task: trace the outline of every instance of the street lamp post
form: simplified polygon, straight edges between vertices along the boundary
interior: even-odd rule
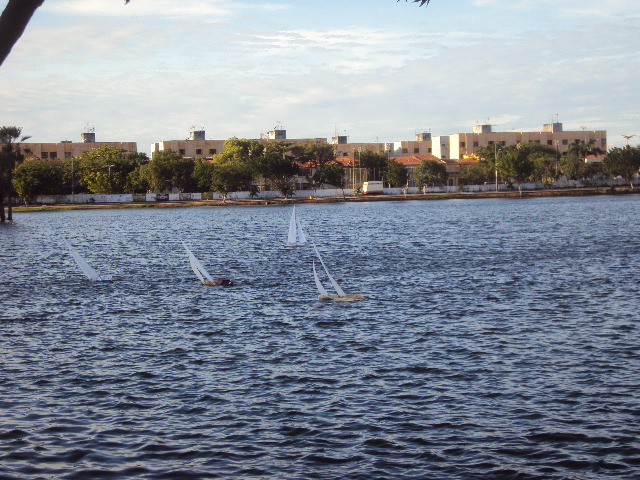
[[[498,192],[498,178],[497,159],[498,161],[497,153],[498,149],[497,148],[497,142],[494,142],[494,157],[495,177],[495,191]]]
[[[555,141],[556,147],[556,169],[555,177],[556,182],[558,180],[559,162],[559,140],[557,140]]]

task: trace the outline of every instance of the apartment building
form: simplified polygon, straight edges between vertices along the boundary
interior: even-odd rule
[[[211,161],[215,155],[224,152],[224,144],[226,140],[220,140],[206,139],[206,134],[204,130],[191,131],[189,138],[184,140],[173,140],[156,142],[152,144],[150,149],[151,153],[171,150],[186,158],[203,158]],[[265,135],[261,134],[257,141],[264,144],[273,141],[284,141],[294,145],[307,143],[309,141],[314,141],[327,144],[327,138],[287,139],[287,134],[285,129],[277,128],[270,131]]]
[[[478,152],[480,147],[492,146],[501,147],[531,142],[540,144],[555,148],[558,154],[566,153],[570,145],[579,141],[587,143],[593,142],[593,147],[606,151],[607,145],[606,130],[591,130],[583,129],[576,131],[564,131],[562,123],[544,124],[539,132],[508,131],[504,132],[493,132],[491,125],[475,125],[471,133],[459,133],[451,135],[434,137],[433,142],[433,155],[443,159],[461,159],[471,157]]]
[[[81,134],[81,142],[74,142],[66,140],[55,143],[21,143],[22,151],[27,155],[41,159],[62,159],[76,157],[88,152],[98,149],[104,146],[113,146],[124,150],[128,152],[137,152],[137,142],[96,142],[95,132],[87,132]]]

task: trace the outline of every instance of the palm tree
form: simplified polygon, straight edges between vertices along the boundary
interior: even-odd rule
[[[28,136],[21,136],[22,129],[14,126],[10,127],[5,126],[0,128],[0,144],[1,148],[0,153],[0,223],[5,223],[6,219],[12,222],[12,200],[14,195],[13,182],[13,172],[17,164],[21,163],[24,158],[19,144],[31,137]],[[8,211],[7,218],[5,218],[4,198],[7,197]]]
[[[0,66],[1,66],[13,47],[17,42],[23,33],[36,10],[43,4],[45,0],[9,0],[4,10],[0,16]],[[430,0],[411,0],[415,3],[419,2],[421,6],[429,3]],[[125,4],[128,4],[130,0],[125,0]]]
[[[592,153],[594,149],[595,139],[591,139],[588,143],[582,140],[577,140],[569,145],[567,149],[567,154],[575,154],[579,159],[584,160],[586,156]]]

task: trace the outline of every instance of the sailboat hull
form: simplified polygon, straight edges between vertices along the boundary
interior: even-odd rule
[[[342,296],[336,295],[321,295],[317,298],[322,301],[332,301],[349,302],[360,301],[364,299],[363,295],[357,294],[346,294]]]
[[[233,285],[233,283],[230,279],[226,278],[217,278],[212,281],[207,280],[203,281],[204,286],[205,285],[214,286],[220,286],[224,287]]]

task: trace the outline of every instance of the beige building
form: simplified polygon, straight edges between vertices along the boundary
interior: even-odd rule
[[[166,151],[173,151],[185,158],[203,158],[209,160],[213,159],[215,155],[223,152],[225,140],[207,140],[203,129],[198,131],[192,131],[189,138],[185,140],[178,140],[162,141],[151,144],[151,153]],[[270,141],[285,141],[293,145],[304,144],[310,141],[314,141],[327,144],[326,138],[287,139],[286,130],[277,128],[266,133],[266,137],[261,134],[257,141],[264,144]]]
[[[338,136],[332,137],[332,143],[335,147],[336,154],[336,158],[357,157],[357,152],[364,151],[370,151],[376,153],[385,153],[390,157],[426,156],[432,154],[432,142],[430,133],[423,132],[416,134],[414,140],[409,140],[384,143],[379,142],[361,143],[348,143],[348,136]]]
[[[41,159],[65,159],[79,156],[84,153],[98,149],[104,146],[112,146],[123,149],[128,152],[137,152],[137,142],[95,142],[95,132],[82,133],[82,142],[63,141],[56,143],[22,143],[21,146],[25,154]]]
[[[433,155],[443,159],[461,159],[472,156],[477,153],[480,147],[492,146],[501,147],[532,142],[555,148],[559,154],[566,153],[570,144],[580,141],[587,143],[593,141],[593,147],[606,151],[607,146],[606,131],[602,130],[591,130],[563,131],[562,123],[544,124],[540,132],[492,132],[492,125],[476,125],[471,133],[461,133],[445,136],[433,137]]]

